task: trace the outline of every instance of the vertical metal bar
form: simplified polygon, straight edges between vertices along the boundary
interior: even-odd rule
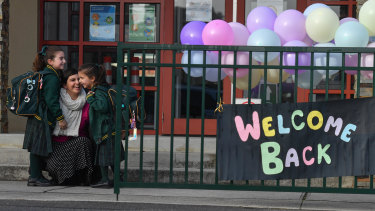
[[[200,156],[200,184],[203,184],[203,173],[204,155],[204,132],[205,124],[204,126],[205,116],[205,97],[206,73],[207,68],[206,67],[207,61],[206,63],[207,57],[207,53],[205,50],[203,53],[203,67],[202,86],[202,96],[201,103],[202,101],[201,108],[201,137]],[[220,77],[219,76],[218,81],[220,81]]]
[[[263,85],[262,96],[261,94],[262,98],[262,104],[265,104],[267,99],[267,75],[266,68],[264,68],[264,80]],[[267,64],[267,56],[268,54],[266,50],[264,52],[264,64]],[[264,184],[264,181],[262,181],[262,184]]]
[[[190,116],[190,101],[191,77],[191,52],[189,49],[188,54],[188,68],[187,87],[187,91],[186,102],[187,100],[186,109],[186,133],[185,152],[185,183],[188,183],[188,173],[189,165],[188,167],[189,161],[189,132],[190,126],[189,128]]]
[[[360,72],[361,56],[361,53],[358,53],[357,68],[358,68],[357,71],[357,98],[361,97],[360,96],[360,81],[361,77]]]
[[[252,62],[252,52],[249,52],[249,65],[250,63],[249,67],[248,82],[248,104],[251,104],[251,95],[252,79],[252,73],[253,69],[252,65],[255,65]]]
[[[282,103],[282,83],[283,73],[282,68],[279,68],[279,85],[278,90],[279,88],[278,93],[279,91],[278,95],[278,98],[277,103]],[[280,58],[279,65],[283,64],[282,63],[282,53],[280,53],[280,57],[279,60]]]
[[[215,183],[217,186],[218,182],[218,158],[217,154],[218,150],[218,136],[216,136],[216,144],[215,163]],[[218,79],[221,75],[221,71],[222,57],[222,52],[220,49],[218,52],[218,62],[219,66],[218,71]],[[221,103],[221,82],[218,81],[217,94],[217,104]]]
[[[156,53],[157,60],[156,75],[156,84],[157,88],[156,95],[156,111],[157,113],[155,123],[156,121],[155,128],[155,165],[154,182],[157,183],[158,181],[158,158],[159,140],[159,112],[160,94],[160,60],[161,62],[160,53],[160,49],[158,49]]]
[[[296,104],[297,100],[298,84],[298,52],[294,52],[295,54],[295,68],[297,69],[294,69],[295,73],[295,78],[294,93],[294,101]]]
[[[124,154],[125,158],[124,177],[124,181],[127,182],[128,180],[128,164],[129,146],[128,142],[129,124],[129,109],[125,109],[125,121],[124,119],[125,126],[124,124],[125,130],[125,152]],[[126,84],[126,91],[128,94],[129,90],[130,83],[130,79],[131,63],[130,65],[131,58],[131,54],[130,49],[128,49],[127,54],[127,65]],[[129,104],[129,98],[126,98],[125,107],[128,108]],[[117,93],[121,93],[121,88],[119,92],[118,90]]]
[[[236,68],[237,62],[237,51],[232,52],[234,53],[233,57],[234,55],[233,66],[234,64],[233,71],[233,86],[232,99],[232,103],[235,104],[236,94],[236,85],[237,75],[236,77],[237,73],[236,74],[237,70],[237,66]]]
[[[120,158],[121,154],[120,152],[121,146],[120,148],[121,140],[121,126],[122,122],[120,112],[121,114],[121,94],[122,80],[117,80],[116,83],[116,88],[117,92],[116,97],[116,123],[115,128],[116,132],[115,137],[115,153],[114,184],[114,193],[119,194],[120,192],[119,185],[120,187],[120,177],[119,179],[120,173]],[[122,70],[123,62],[121,58],[123,58],[123,54],[121,46],[118,46],[117,49],[117,75],[116,75],[118,79],[122,79],[122,75],[121,74]]]
[[[170,166],[169,179],[169,183],[173,184],[173,166],[174,158],[173,160],[174,148],[174,127],[175,107],[175,100],[176,84],[175,86],[176,81],[175,77],[176,75],[175,70],[176,72],[176,50],[173,50],[172,55],[173,53],[172,57],[173,61],[171,62],[173,63],[172,68],[172,85],[171,104],[171,126],[170,145]]]
[[[341,79],[341,99],[344,99],[345,97],[345,92],[344,94],[345,86],[345,78],[346,80],[345,73],[345,54],[343,53],[341,54],[342,58],[342,62],[341,66],[344,68],[340,69]]]
[[[328,69],[329,65],[329,54],[330,53],[326,52],[326,67],[325,71],[326,75],[325,88],[325,101],[328,101],[329,93],[329,67]]]
[[[140,155],[139,154],[140,159],[139,168],[140,166],[139,173],[139,178],[140,182],[143,182],[143,157],[144,139],[144,112],[143,107],[144,109],[145,90],[145,68],[146,68],[145,50],[142,50],[142,79],[141,86],[142,84],[141,95],[141,126],[140,143],[140,147],[139,151]]]

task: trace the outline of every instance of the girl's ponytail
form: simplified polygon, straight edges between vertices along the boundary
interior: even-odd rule
[[[56,52],[60,52],[63,51],[60,47],[56,46],[43,46],[42,50],[36,54],[33,64],[32,70],[36,72],[42,70],[46,67],[48,63],[47,64],[48,59],[54,59],[55,57]]]
[[[78,72],[82,72],[90,78],[95,77],[94,85],[108,85],[106,81],[106,73],[103,66],[98,64],[88,63],[86,64],[84,64],[79,67]]]

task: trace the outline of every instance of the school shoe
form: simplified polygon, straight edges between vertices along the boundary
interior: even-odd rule
[[[91,185],[92,188],[110,188],[114,186],[112,185],[111,185],[110,181],[99,181],[98,183],[94,184]]]
[[[34,186],[45,187],[53,185],[51,183],[51,182],[42,176],[38,178],[33,178],[29,177],[28,179],[27,186]]]

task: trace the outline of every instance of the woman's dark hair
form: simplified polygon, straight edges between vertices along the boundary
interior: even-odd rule
[[[88,64],[84,64],[79,67],[78,72],[82,72],[90,78],[95,77],[94,85],[107,85],[106,78],[106,74],[103,66],[101,65],[90,63],[86,63]]]
[[[54,59],[55,57],[56,52],[64,51],[59,47],[57,46],[44,46],[40,52],[38,52],[34,60],[32,69],[36,72],[42,70],[46,67],[48,63],[47,64],[48,59]]]
[[[78,74],[78,71],[76,69],[72,68],[67,68],[69,69],[64,70],[62,74],[61,86],[62,85],[66,85],[67,81],[70,76]]]

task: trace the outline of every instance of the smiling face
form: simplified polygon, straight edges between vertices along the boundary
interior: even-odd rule
[[[85,73],[84,75],[84,71],[80,71],[78,72],[79,80],[80,84],[85,88],[87,89],[91,89],[93,86],[95,81],[95,77],[90,77],[92,78],[88,77]]]
[[[47,62],[50,65],[55,69],[58,70],[63,70],[64,68],[65,62],[66,64],[65,56],[63,51],[57,51],[54,56],[56,56],[52,59],[48,59]]]
[[[66,90],[69,95],[70,95],[73,100],[77,98],[81,91],[81,86],[79,82],[79,79],[78,74],[74,74],[74,75],[69,76],[67,80],[66,84],[63,85],[63,86]]]

